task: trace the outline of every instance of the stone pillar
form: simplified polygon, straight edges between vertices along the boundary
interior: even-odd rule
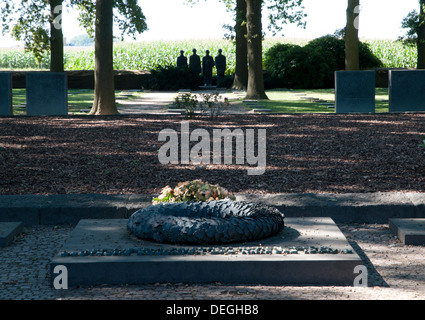
[[[418,112],[425,111],[425,70],[390,70],[389,75],[389,112]]]
[[[9,116],[13,115],[12,106],[12,77],[10,72],[0,72],[0,116]]]
[[[335,74],[335,107],[336,113],[375,113],[375,71],[337,71]]]
[[[67,78],[66,73],[42,72],[29,72],[26,76],[27,115],[32,116],[64,116],[68,115],[67,91]]]

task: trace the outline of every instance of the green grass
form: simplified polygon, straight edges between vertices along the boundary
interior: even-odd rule
[[[329,108],[325,105],[321,105],[318,103],[303,99],[298,94],[304,94],[308,97],[316,98],[331,103],[335,103],[334,89],[299,90],[277,90],[279,89],[267,91],[266,93],[270,100],[263,100],[257,104],[263,105],[268,109],[272,110],[272,113],[335,113],[335,108]],[[388,97],[388,89],[377,88],[376,91],[376,113],[382,113],[389,112]],[[245,107],[249,107],[249,103],[245,103]]]
[[[88,113],[85,110],[91,109],[94,99],[94,90],[84,89],[68,89],[68,112],[72,113],[75,115],[83,115]],[[13,115],[26,115],[26,110],[24,106],[22,106],[26,104],[26,89],[13,89]],[[128,98],[131,100],[142,97],[144,93],[142,92],[132,92],[132,97]],[[126,91],[115,91],[116,97],[118,97],[122,93]],[[118,105],[118,111],[120,106]]]
[[[271,109],[273,113],[335,113],[334,108],[329,108],[318,103],[303,99],[298,94],[305,94],[306,96],[328,101],[330,103],[335,103],[334,90],[332,89],[298,90],[285,90],[278,89],[265,92],[270,100],[263,100],[254,105],[264,105],[267,109]],[[75,115],[87,113],[80,110],[91,109],[94,98],[94,90],[83,90],[69,90],[68,105],[69,112]],[[384,113],[389,112],[388,97],[388,89],[382,88],[376,89],[376,113]],[[19,106],[26,103],[26,89],[13,89],[13,106]],[[19,107],[14,107],[14,115],[25,115],[25,108]],[[143,92],[132,92],[133,97],[129,99],[141,98],[144,94]],[[126,91],[116,91],[116,97],[125,92]],[[249,110],[249,103],[244,104]],[[120,107],[118,104],[118,111]]]

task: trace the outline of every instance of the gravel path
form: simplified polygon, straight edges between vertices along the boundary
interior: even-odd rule
[[[101,299],[126,300],[132,299],[155,300],[227,299],[232,300],[290,300],[294,299],[323,300],[420,300],[425,299],[425,246],[405,246],[390,233],[387,225],[374,224],[340,225],[339,226],[353,247],[363,260],[368,269],[369,279],[367,288],[355,287],[254,286],[231,286],[219,284],[197,285],[175,284],[157,284],[137,286],[101,286],[58,291],[49,286],[50,280],[48,273],[50,260],[68,237],[73,227],[65,226],[50,227],[44,226],[25,228],[23,234],[19,235],[11,245],[0,250],[0,299],[24,299],[51,300],[55,299],[74,300],[97,300]]]

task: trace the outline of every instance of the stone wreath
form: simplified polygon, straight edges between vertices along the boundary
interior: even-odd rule
[[[214,244],[247,242],[266,238],[274,235],[284,229],[284,216],[278,209],[263,204],[226,200],[216,200],[218,201],[194,202],[164,203],[150,206],[136,212],[128,219],[127,229],[140,239],[155,241],[162,243],[189,244]]]

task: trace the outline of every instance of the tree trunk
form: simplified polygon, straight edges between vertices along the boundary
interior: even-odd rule
[[[235,27],[236,37],[236,64],[234,80],[233,85],[233,89],[240,90],[247,90],[248,78],[248,62],[247,43],[246,34],[247,36],[246,17],[246,0],[237,0],[236,11],[236,23]]]
[[[417,51],[418,55],[417,62],[417,69],[425,69],[425,0],[420,0],[419,24],[418,32],[417,37],[418,35],[417,44]]]
[[[359,26],[358,22],[359,12],[359,0],[348,0],[347,15],[347,24],[345,28],[345,70],[350,71],[355,71],[360,69],[359,54]]]
[[[247,99],[268,99],[264,89],[264,81],[262,59],[262,6],[263,0],[246,0],[247,8],[247,31],[248,53],[248,59],[249,65],[248,76]]]
[[[50,54],[51,58],[50,69],[51,72],[64,72],[64,45],[63,41],[62,20],[61,16],[62,14],[62,0],[50,0],[50,33],[51,31],[50,40]]]
[[[359,4],[359,0],[348,0],[347,15],[347,23],[345,31],[345,41],[346,53],[345,66],[347,71],[355,71],[360,69],[359,62],[359,45],[358,30]]]
[[[95,37],[95,87],[94,94],[95,94],[93,106],[89,114],[94,115],[111,115],[118,114],[115,99],[114,74],[113,71],[113,0],[96,0],[96,14]]]

